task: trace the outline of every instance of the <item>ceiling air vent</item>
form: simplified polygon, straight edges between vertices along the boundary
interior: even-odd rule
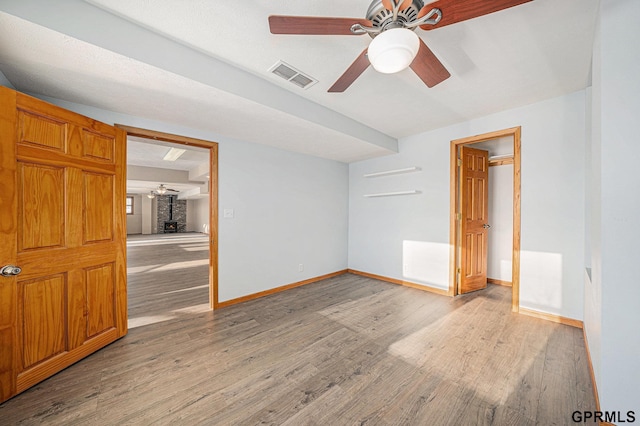
[[[301,88],[306,89],[318,82],[316,80],[285,63],[283,61],[279,61],[269,69],[270,72],[292,83]]]

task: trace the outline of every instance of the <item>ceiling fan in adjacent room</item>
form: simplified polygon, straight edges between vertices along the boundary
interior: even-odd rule
[[[360,35],[367,34],[373,38],[370,44],[347,69],[328,91],[333,92],[343,92],[371,65],[378,71],[384,73],[394,73],[410,67],[428,87],[433,87],[450,77],[450,73],[414,31],[419,27],[425,31],[471,19],[525,3],[533,0],[438,0],[427,4],[422,0],[373,0],[366,14],[366,19],[350,18],[269,15],[270,32],[274,34],[327,35]]]
[[[163,195],[167,193],[168,192],[179,193],[179,191],[174,189],[168,188],[163,184],[160,184],[155,191],[150,191],[150,193],[146,196],[149,198],[155,198],[156,195]]]

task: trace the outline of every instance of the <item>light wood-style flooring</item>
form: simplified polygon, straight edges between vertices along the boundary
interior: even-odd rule
[[[348,274],[212,312],[205,310],[208,300],[206,270],[206,239],[194,234],[181,234],[157,238],[161,244],[150,245],[141,237],[129,239],[129,296],[130,330],[127,336],[1,405],[0,424],[76,424],[99,425],[131,424],[246,425],[570,425],[573,410],[595,410],[581,329],[510,313],[510,288],[490,285],[488,289],[455,298],[450,298]],[[184,261],[186,268],[174,267]]]

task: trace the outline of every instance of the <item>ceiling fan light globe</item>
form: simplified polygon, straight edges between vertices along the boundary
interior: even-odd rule
[[[368,50],[368,56],[369,60],[376,71],[388,74],[399,72],[409,67],[418,52],[420,45],[419,36],[410,30],[405,28],[397,28],[383,31],[371,41]]]
[[[162,184],[161,185],[160,184],[156,190],[156,191],[158,194],[163,195],[167,192],[167,188]]]

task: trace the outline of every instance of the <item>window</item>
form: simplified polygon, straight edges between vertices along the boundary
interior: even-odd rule
[[[126,214],[129,215],[133,215],[134,213],[134,200],[133,196],[127,196],[126,199]]]

